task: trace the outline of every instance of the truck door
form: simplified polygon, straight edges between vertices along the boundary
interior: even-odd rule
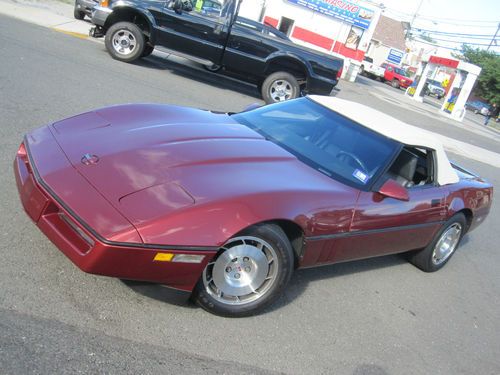
[[[155,43],[178,52],[217,63],[220,61],[225,45],[234,6],[235,0],[228,0],[223,3],[216,0],[183,0],[183,9],[175,8],[175,0],[167,0],[162,8],[150,9],[156,19],[157,27],[157,39]]]

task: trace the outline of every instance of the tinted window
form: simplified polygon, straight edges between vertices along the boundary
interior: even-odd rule
[[[279,145],[295,155],[301,160],[325,174],[345,183],[361,188],[368,186],[383,170],[399,147],[398,143],[366,128],[322,106],[307,98],[303,98],[267,106],[251,111],[233,115],[235,120],[259,132],[269,140]]]

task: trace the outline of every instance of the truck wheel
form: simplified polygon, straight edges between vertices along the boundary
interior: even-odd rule
[[[74,12],[74,18],[79,20],[83,20],[85,16],[85,13],[82,11],[80,11],[77,5],[77,1],[75,1]]]
[[[263,81],[261,91],[262,96],[265,102],[269,104],[283,101],[296,98],[300,95],[300,86],[296,78],[292,74],[285,72],[276,72],[271,74]]]
[[[145,47],[145,38],[140,28],[135,24],[128,22],[119,22],[109,28],[106,34],[105,41],[105,45],[109,53],[114,59],[125,62],[131,62],[141,57]]]
[[[400,88],[400,84],[398,80],[396,79],[394,79],[391,83],[392,87],[399,89]]]
[[[366,75],[365,70],[363,65],[361,65],[359,69],[359,74],[363,76],[364,75]]]

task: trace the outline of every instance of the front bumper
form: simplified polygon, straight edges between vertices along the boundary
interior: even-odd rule
[[[78,0],[76,3],[76,8],[84,12],[89,16],[91,16],[92,10],[98,3],[92,0]]]
[[[104,26],[109,15],[112,13],[112,9],[105,7],[99,6],[95,6],[92,11],[92,14],[91,19],[92,23],[98,26],[104,27]]]
[[[36,165],[29,153],[29,149],[23,143],[14,161],[14,172],[21,201],[26,212],[44,234],[77,266],[84,272],[130,280],[144,281],[163,284],[180,291],[188,292],[192,291],[208,261],[216,254],[217,250],[198,249],[192,248],[188,250],[160,245],[156,246],[113,242],[103,238],[89,227],[57,197],[45,183],[38,173]],[[179,263],[161,260],[158,254],[174,254],[205,255],[200,263]]]

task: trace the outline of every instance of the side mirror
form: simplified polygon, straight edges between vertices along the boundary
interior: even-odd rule
[[[409,197],[407,189],[405,188],[395,181],[389,178],[381,187],[378,191],[379,194],[383,196],[403,201],[409,201]]]

